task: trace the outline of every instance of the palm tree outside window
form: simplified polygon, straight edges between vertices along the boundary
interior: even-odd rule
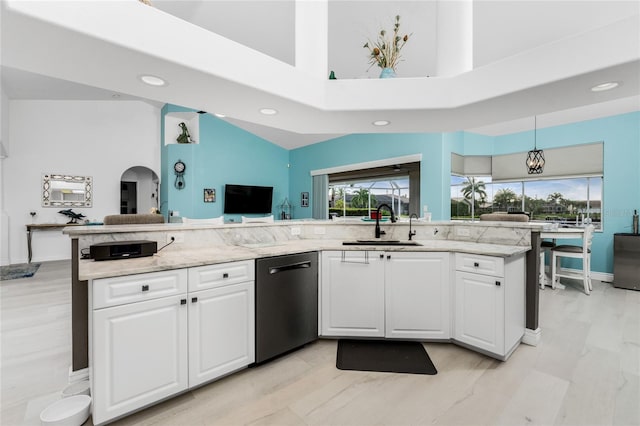
[[[472,221],[475,217],[475,212],[478,208],[480,203],[481,205],[486,201],[487,197],[485,182],[475,177],[467,177],[467,180],[465,184],[462,189],[462,193],[464,197],[466,202],[470,205],[471,211],[471,215]]]

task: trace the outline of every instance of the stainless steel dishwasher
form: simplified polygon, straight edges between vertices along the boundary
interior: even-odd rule
[[[318,339],[318,252],[310,252],[298,254],[261,258],[256,261],[255,315],[256,345],[256,363],[259,363]]]

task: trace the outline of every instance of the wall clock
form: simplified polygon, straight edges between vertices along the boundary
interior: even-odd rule
[[[180,160],[178,160],[174,165],[174,170],[176,175],[176,179],[174,185],[179,191],[185,187],[184,177],[184,173],[186,169],[186,167],[185,163]]]

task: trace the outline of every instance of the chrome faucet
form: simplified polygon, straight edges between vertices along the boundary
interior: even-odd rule
[[[411,241],[413,236],[417,235],[415,230],[412,231],[412,219],[414,216],[417,220],[418,218],[417,214],[414,213],[410,215],[409,220],[409,232],[408,237],[409,241]]]
[[[381,231],[379,222],[380,216],[380,211],[382,207],[386,207],[390,212],[391,213],[391,217],[390,219],[392,223],[395,223],[396,221],[392,207],[387,204],[382,204],[377,208],[375,231],[375,238],[380,238],[380,236],[385,234],[385,231]]]

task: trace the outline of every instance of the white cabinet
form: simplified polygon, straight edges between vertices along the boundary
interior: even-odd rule
[[[326,251],[322,253],[321,316],[321,335],[328,336],[383,337],[385,332],[384,313],[384,258],[382,252],[342,251]]]
[[[434,339],[448,340],[450,336],[450,295],[449,253],[429,252],[397,252],[393,253],[385,253],[385,336],[392,338]]]
[[[454,340],[497,356],[502,359],[506,359],[518,344],[524,334],[525,324],[525,278],[524,255],[514,256],[506,259],[486,256],[456,253],[455,291]]]
[[[455,311],[455,339],[481,349],[494,353],[503,354],[504,348],[504,335],[501,331],[504,320],[504,295],[503,278],[463,272],[456,272],[455,295],[456,302]]]
[[[246,261],[96,280],[92,281],[90,288],[91,311],[90,322],[90,365],[94,424],[102,424],[190,388],[218,378],[253,363],[255,358],[254,307],[254,272],[253,261]]]
[[[321,309],[321,335],[329,336],[449,339],[450,332],[449,293],[449,253],[356,251],[328,251],[323,253],[322,264]]]
[[[189,288],[209,288],[189,293],[189,386],[192,387],[212,380],[247,366],[255,361],[254,282],[254,274],[253,261],[191,268],[189,272]]]
[[[188,385],[186,275],[182,275],[182,287],[186,290],[182,294],[108,307],[94,310],[91,318],[92,328],[90,345],[93,410],[93,423],[100,424],[187,389]],[[109,292],[103,288],[112,285],[111,280],[95,280],[93,286],[99,295]],[[118,284],[126,284],[126,279],[120,279]],[[146,295],[147,290],[140,289],[140,293]]]

